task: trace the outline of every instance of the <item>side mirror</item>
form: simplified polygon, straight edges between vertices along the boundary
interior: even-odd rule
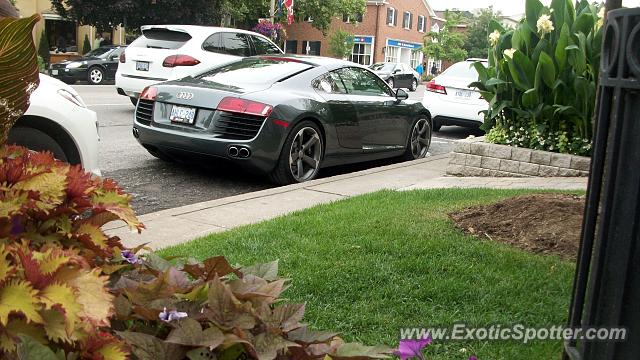
[[[401,70],[399,69],[395,69],[397,70],[394,70],[393,74],[397,74],[401,72]]]
[[[409,97],[408,93],[402,89],[397,89],[396,94],[396,99],[399,101],[407,100]]]

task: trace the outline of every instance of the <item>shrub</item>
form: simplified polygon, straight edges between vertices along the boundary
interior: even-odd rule
[[[50,62],[50,49],[46,33],[47,32],[43,30],[42,34],[41,35],[38,47],[38,54],[42,59],[45,65],[45,68]]]
[[[489,53],[489,66],[485,69],[480,63],[474,64],[480,79],[475,84],[490,105],[485,114],[484,129],[489,131],[488,140],[499,143],[550,151],[588,155],[591,149],[592,125],[596,99],[596,86],[602,39],[602,14],[596,6],[582,0],[575,9],[572,0],[552,0],[550,7],[543,6],[539,0],[526,0],[526,18],[514,29],[506,30],[494,20],[489,27],[491,49]]]
[[[89,39],[88,35],[85,35],[83,43],[82,52],[83,54],[87,54],[90,50],[91,52],[91,43]]]
[[[142,360],[163,358],[167,360],[198,359],[235,359],[240,357],[264,360],[281,359],[305,359],[322,358],[328,355],[335,359],[352,358],[385,358],[392,350],[382,347],[369,347],[353,343],[344,343],[335,333],[312,330],[301,323],[306,305],[286,303],[279,297],[287,287],[287,280],[278,277],[278,262],[234,269],[223,257],[210,258],[201,263],[189,261],[185,264],[174,265],[153,254],[146,255],[143,260],[132,253],[127,253],[130,268],[123,269],[113,288],[116,298],[115,319],[112,324],[118,335],[125,339],[135,357]]]
[[[354,39],[352,34],[347,31],[340,29],[336,29],[331,35],[329,39],[329,52],[335,57],[341,59],[345,59],[351,55],[353,51],[354,45]]]

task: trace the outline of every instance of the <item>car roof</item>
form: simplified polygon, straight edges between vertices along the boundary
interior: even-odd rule
[[[234,28],[218,27],[212,26],[190,25],[173,25],[169,24],[167,25],[147,25],[141,26],[141,30],[158,29],[164,29],[176,31],[185,32],[191,35],[202,36],[206,36],[210,35],[215,32],[235,32],[254,35],[258,35],[264,38],[264,35],[254,32],[246,30]]]

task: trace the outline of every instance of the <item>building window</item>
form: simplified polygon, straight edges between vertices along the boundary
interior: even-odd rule
[[[77,24],[71,21],[52,19],[45,19],[45,32],[51,50],[52,49],[58,53],[64,53],[68,52],[77,53],[78,49],[76,41],[77,39]],[[94,39],[90,39],[91,42]]]
[[[372,65],[372,44],[354,44],[354,46],[350,60],[353,62],[363,65]]]
[[[321,42],[319,41],[303,41],[302,44],[302,54],[313,55],[319,56],[320,54],[321,46]]]
[[[361,23],[363,20],[363,14],[359,13],[355,15],[343,15],[343,22],[348,23],[353,23],[351,22],[357,23]]]
[[[408,30],[411,29],[412,25],[412,16],[411,12],[407,11],[404,13],[403,20],[403,27]]]
[[[390,26],[395,26],[396,24],[397,16],[397,12],[395,8],[389,7],[387,10],[387,24]]]
[[[386,47],[385,56],[385,62],[390,62],[395,63],[399,62],[400,48],[398,47],[392,46],[388,46]]]
[[[287,40],[286,43],[285,48],[286,46],[286,53],[293,54],[297,54],[298,48],[298,41],[296,40]]]
[[[425,16],[420,15],[418,18],[418,31],[421,32],[425,32],[426,25],[425,22]]]
[[[416,69],[422,62],[423,55],[421,49],[419,50],[413,50],[411,54],[410,65],[412,69]]]

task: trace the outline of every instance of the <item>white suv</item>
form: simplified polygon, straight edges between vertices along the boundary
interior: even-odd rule
[[[214,66],[234,60],[240,57],[246,57],[256,55],[283,54],[282,50],[267,38],[257,33],[238,29],[183,25],[150,25],[141,27],[142,35],[127,47],[126,51],[121,54],[119,66],[116,75],[116,87],[119,94],[131,97],[132,103],[137,104],[137,99],[144,88],[155,83],[177,79],[203,72]]]
[[[96,113],[88,109],[79,95],[72,87],[46,75],[40,74],[40,83],[37,89],[30,95],[30,105],[26,113],[21,117],[10,131],[7,143],[21,145],[36,151],[50,151],[58,159],[73,164],[80,164],[88,171],[99,176],[100,172],[98,165],[98,123]]]

